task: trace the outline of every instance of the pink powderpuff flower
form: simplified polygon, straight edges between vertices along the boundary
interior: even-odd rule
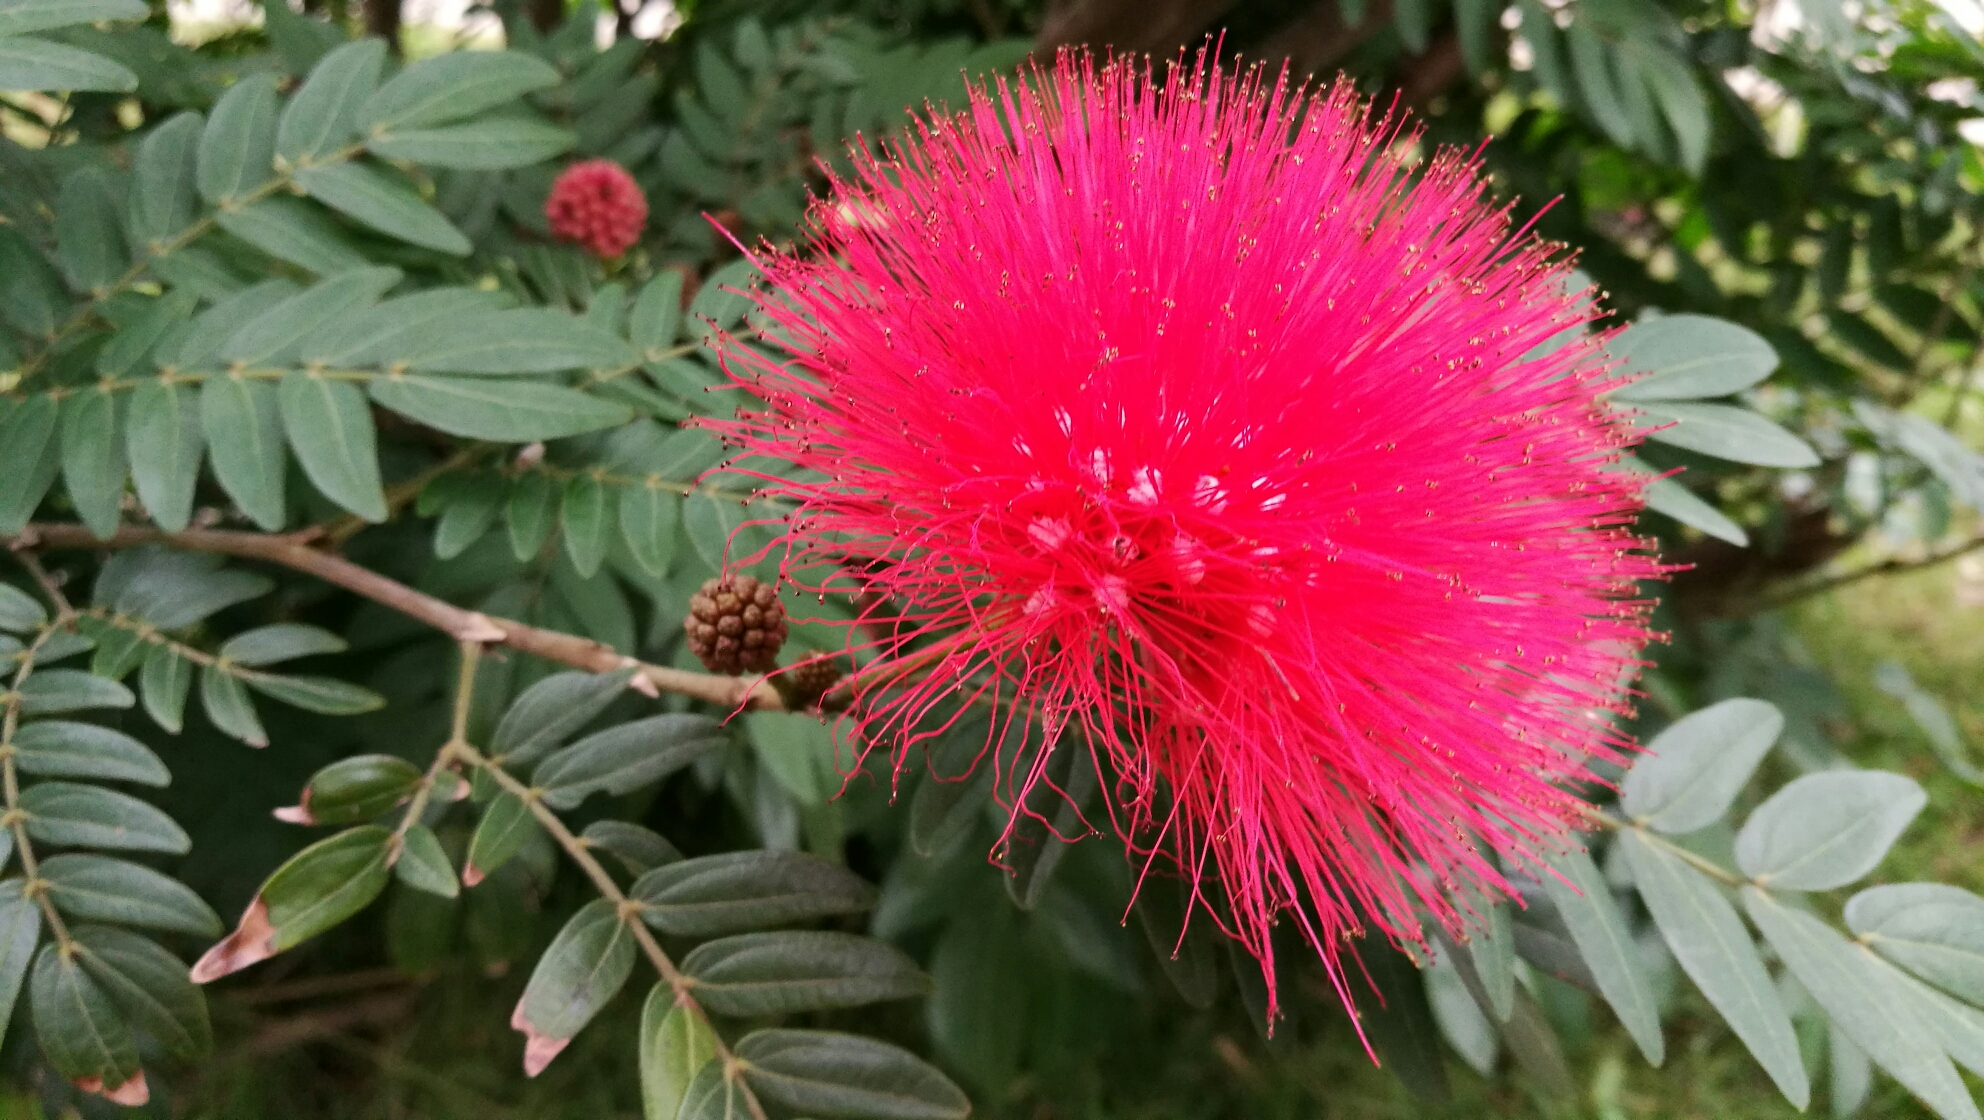
[[[1050,72],[972,92],[966,112],[927,121],[880,153],[863,149],[813,213],[810,249],[758,257],[771,285],[758,314],[783,355],[727,346],[733,378],[765,406],[710,425],[745,452],[796,464],[801,482],[762,476],[794,503],[785,573],[799,587],[893,605],[856,629],[855,731],[903,763],[966,702],[1013,713],[987,742],[1002,802],[1021,814],[1053,743],[1071,735],[1093,753],[1114,823],[1144,867],[1185,877],[1197,907],[1258,957],[1273,989],[1272,925],[1287,916],[1317,949],[1346,1002],[1349,940],[1372,930],[1397,943],[1423,941],[1429,920],[1464,937],[1479,899],[1514,893],[1503,869],[1530,868],[1579,823],[1579,800],[1561,786],[1630,744],[1600,713],[1624,712],[1650,609],[1636,584],[1664,571],[1632,531],[1642,484],[1618,465],[1633,436],[1599,399],[1613,385],[1588,295],[1567,293],[1568,264],[1485,199],[1478,162],[1451,150],[1417,163],[1417,135],[1340,84],[1324,93],[1225,70],[1204,52],[1157,82],[1146,64],[1064,53]]]
[[[619,257],[640,239],[648,214],[648,203],[640,187],[625,169],[610,159],[593,159],[572,164],[557,176],[546,199],[545,214],[555,238],[578,244],[601,259]]]

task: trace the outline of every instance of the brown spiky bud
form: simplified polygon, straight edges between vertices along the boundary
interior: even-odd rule
[[[800,662],[773,679],[787,707],[795,711],[819,707],[822,700],[843,677],[843,669],[837,658],[822,653]]]
[[[748,575],[727,575],[707,580],[690,601],[690,612],[684,623],[690,649],[710,671],[731,675],[768,672],[775,666],[777,654],[787,635],[785,611],[772,587]]]

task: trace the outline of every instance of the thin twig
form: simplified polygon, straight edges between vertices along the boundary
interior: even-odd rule
[[[212,530],[174,532],[127,526],[102,541],[80,525],[34,524],[15,537],[0,539],[0,545],[61,549],[124,549],[150,544],[264,561],[308,574],[404,613],[461,641],[499,644],[592,672],[610,672],[630,667],[637,668],[636,686],[683,695],[731,709],[784,710],[776,689],[762,680],[691,672],[642,662],[626,656],[600,642],[463,609],[367,569],[333,553],[314,548],[298,537]]]
[[[1594,806],[1584,805],[1583,811],[1586,818],[1594,824],[1617,831],[1632,830],[1651,845],[1664,849],[1702,873],[1733,887],[1753,885],[1751,881],[1738,873],[1723,867],[1634,822],[1615,817]]]
[[[482,650],[480,642],[464,641],[460,643],[460,662],[456,692],[454,696],[450,735],[438,750],[417,786],[389,842],[387,859],[389,864],[397,860],[403,847],[406,835],[419,821],[430,799],[441,772],[455,760],[460,749],[470,747],[465,733],[472,707],[477,670]]]
[[[559,816],[541,801],[540,793],[467,744],[454,748],[455,756],[487,773],[497,786],[523,803],[542,827],[590,879],[603,898],[613,903],[619,918],[661,978],[673,991],[676,1004],[708,1019],[693,995],[694,982],[679,970],[640,918],[641,904],[629,899],[591,852],[587,843],[571,831]],[[715,1056],[728,1075],[739,1063],[714,1029],[709,1032],[715,1047]],[[754,1120],[766,1120],[766,1114],[753,1092],[741,1079],[736,1082]]]
[[[5,824],[10,828],[25,880],[24,891],[35,899],[55,941],[66,952],[71,941],[68,929],[49,897],[46,882],[39,877],[39,865],[26,828],[27,815],[20,807],[20,787],[14,741],[19,728],[22,703],[21,688],[32,673],[36,656],[49,639],[75,618],[75,611],[54,581],[33,555],[19,551],[15,555],[56,607],[55,617],[44,626],[19,657],[19,662],[4,700],[4,715],[0,715],[0,792],[4,792]]]
[[[1779,609],[1816,595],[1832,591],[1877,576],[1896,575],[1930,568],[1984,548],[1984,536],[1979,536],[1914,559],[1893,558],[1789,589],[1763,598],[1757,605],[1758,611]]]

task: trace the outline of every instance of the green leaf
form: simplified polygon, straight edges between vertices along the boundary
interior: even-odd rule
[[[678,535],[682,501],[681,494],[656,484],[658,480],[651,478],[644,483],[620,487],[618,509],[620,529],[631,555],[643,570],[657,577],[664,576],[673,557]]]
[[[4,1039],[8,1022],[11,1018],[35,952],[40,933],[42,916],[41,908],[21,890],[22,880],[11,879],[0,883],[0,1039]]]
[[[34,1026],[42,1055],[58,1074],[70,1082],[93,1085],[93,1090],[116,1090],[141,1074],[135,1041],[113,1001],[87,974],[73,952],[51,943],[43,946],[34,963],[30,986]]]
[[[91,785],[59,781],[42,781],[21,792],[19,806],[28,816],[26,826],[30,837],[52,845],[185,854],[191,847],[190,838],[171,818],[158,809],[129,795]]]
[[[870,938],[838,932],[811,931],[743,934],[703,943],[682,959],[682,971],[694,981],[697,1001],[711,1012],[738,1018],[852,1007],[928,994],[928,980],[907,956],[893,946]]]
[[[147,655],[140,672],[140,686],[145,710],[162,729],[175,734],[182,730],[184,705],[193,680],[193,663],[177,654],[167,645],[154,645]]]
[[[1133,906],[1146,938],[1161,967],[1186,1003],[1197,1010],[1210,1009],[1219,994],[1219,965],[1216,947],[1208,941],[1203,923],[1197,929],[1190,926],[1189,900],[1183,882],[1165,875],[1149,875],[1138,888]],[[942,982],[943,970],[933,963],[933,971],[940,978],[937,999],[943,1000]]]
[[[920,855],[931,856],[947,851],[981,816],[994,779],[996,746],[991,737],[991,725],[987,718],[966,718],[928,750],[928,771],[912,795],[909,818],[909,837],[912,848]]]
[[[18,689],[21,711],[30,715],[52,714],[99,708],[128,708],[136,701],[134,695],[120,683],[79,670],[65,669],[47,669],[36,672],[21,682]]]
[[[708,277],[698,290],[688,309],[689,318],[700,321],[693,332],[700,339],[708,339],[718,332],[731,330],[741,323],[745,314],[755,305],[751,296],[745,293],[762,277],[756,266],[749,259],[739,259],[718,269]]]
[[[532,471],[520,475],[512,492],[505,516],[513,554],[519,560],[530,560],[538,555],[551,528],[557,512],[558,491],[550,477],[540,472]]]
[[[1788,1100],[1801,1111],[1809,1104],[1810,1087],[1790,1018],[1755,946],[1732,905],[1716,884],[1640,833],[1629,829],[1619,834],[1637,889],[1676,960],[1769,1074]]]
[[[859,913],[873,908],[877,897],[874,888],[845,869],[808,855],[792,852],[742,851],[670,863],[643,874],[631,887],[629,896],[642,904],[642,920],[673,937],[700,938],[763,928],[822,917]]]
[[[186,319],[198,305],[198,296],[182,287],[176,287],[152,302],[142,315],[120,327],[101,351],[97,351],[97,372],[104,377],[121,377],[130,373],[168,337],[186,325]]]
[[[367,906],[383,889],[389,877],[386,862],[391,834],[388,828],[371,825],[351,829],[313,844],[288,860],[263,884],[256,901],[266,909],[270,953],[280,952],[339,924]]]
[[[189,978],[187,966],[171,953],[149,939],[114,927],[78,926],[72,933],[81,950],[77,956],[83,968],[123,1011],[130,1023],[180,1058],[196,1058],[212,1050],[212,1034],[205,998]]]
[[[825,804],[843,784],[838,769],[834,729],[820,719],[791,713],[753,712],[744,717],[747,734],[759,762],[802,805],[816,807]]]
[[[150,11],[140,0],[10,0],[0,4],[0,36],[9,36],[83,23],[117,20],[143,20]]]
[[[1617,374],[1641,374],[1637,380],[1611,393],[1613,399],[1633,401],[1684,400],[1723,397],[1745,390],[1767,378],[1779,364],[1776,352],[1762,337],[1735,323],[1703,315],[1678,314],[1640,321],[1610,338],[1606,349],[1620,364]]]
[[[363,39],[333,49],[314,67],[282,113],[276,135],[276,151],[282,160],[303,167],[320,161],[352,141],[362,107],[377,86],[386,56],[386,44],[379,39]]]
[[[178,881],[145,867],[117,859],[91,854],[60,854],[42,860],[40,875],[49,882],[49,897],[58,911],[74,919],[104,921],[204,937],[216,936],[221,930],[220,920],[200,897]]]
[[[8,408],[0,420],[0,460],[10,464],[10,470],[0,471],[0,533],[17,534],[33,515],[59,471],[60,462],[55,434],[59,408],[54,399],[47,394],[36,394]]]
[[[962,1120],[971,1112],[968,1098],[947,1077],[905,1049],[876,1040],[824,1031],[782,1030],[758,1030],[739,1041],[734,1053],[747,1064],[744,1077],[760,1098],[828,1120]]]
[[[137,89],[137,77],[127,68],[100,55],[43,40],[23,36],[0,38],[0,89],[42,91],[96,91],[127,92]]]
[[[343,652],[348,644],[335,634],[316,626],[297,623],[276,623],[240,633],[222,643],[216,654],[221,658],[238,665],[263,666],[306,656]]]
[[[468,438],[520,443],[561,438],[625,423],[633,417],[632,409],[564,386],[524,381],[491,381],[477,378],[395,375],[370,382],[371,397],[383,407],[441,431]]]
[[[451,863],[436,834],[425,825],[416,825],[407,830],[402,849],[394,868],[400,881],[417,890],[449,899],[459,896],[460,885]]]
[[[12,585],[0,583],[0,630],[22,633],[37,629],[46,624],[48,618],[45,608],[34,598]]]
[[[399,362],[436,331],[465,316],[475,315],[502,308],[503,295],[472,288],[449,287],[430,289],[388,300],[330,324],[303,341],[302,358],[334,367],[364,367]]]
[[[215,103],[197,151],[196,182],[200,195],[208,202],[220,207],[251,192],[273,177],[278,105],[275,77],[267,74],[251,74],[231,85]]]
[[[117,528],[126,472],[120,420],[120,398],[107,390],[91,388],[68,397],[62,407],[61,455],[64,480],[79,517],[96,537],[107,540]]]
[[[655,361],[661,352],[674,346],[681,333],[683,277],[678,270],[662,270],[644,286],[635,301],[629,316],[628,326],[630,338],[645,360]]]
[[[166,551],[160,548],[144,548],[115,554],[104,566],[95,589],[96,602],[132,619],[146,620],[159,630],[171,631],[189,626],[226,607],[258,597],[272,589],[272,581],[258,574],[223,568],[218,556]]]
[[[128,198],[128,228],[133,247],[144,246],[154,255],[164,252],[165,242],[192,224],[196,213],[195,160],[204,118],[196,112],[181,112],[151,130],[139,144],[133,164],[133,176]]]
[[[433,547],[437,558],[449,559],[461,554],[487,533],[507,495],[508,481],[499,474],[480,473],[455,476],[461,484],[450,489],[436,527]]]
[[[421,198],[405,181],[377,167],[354,163],[344,163],[300,169],[295,180],[307,195],[365,225],[405,242],[451,255],[465,256],[472,250],[469,240],[444,216]]]
[[[610,673],[566,672],[552,675],[527,688],[508,709],[491,738],[488,750],[492,759],[513,767],[533,762],[564,742],[566,738],[596,717],[626,688],[635,670],[630,668]]]
[[[1870,964],[1870,958],[1818,919],[1787,907],[1759,888],[1747,885],[1741,892],[1748,915],[1793,974],[1831,1018],[1833,1024],[1898,1081],[1947,1120],[1976,1120],[1980,1113],[1939,1045],[1931,1027],[1921,1020],[1906,992],[1886,983]]]
[[[1599,989],[1650,1063],[1658,1066],[1665,1057],[1656,1001],[1628,927],[1605,880],[1587,852],[1578,850],[1545,856],[1547,864],[1559,874],[1541,876],[1547,894],[1558,909]]]
[[[1648,40],[1638,52],[1639,69],[1676,140],[1682,165],[1697,177],[1702,174],[1709,151],[1711,127],[1706,97],[1689,66],[1671,51]]]
[[[245,687],[237,678],[210,666],[203,666],[200,671],[200,680],[202,708],[218,730],[253,747],[266,747],[268,740]]]
[[[1500,1048],[1500,1041],[1483,1003],[1462,978],[1458,968],[1443,951],[1430,962],[1423,973],[1424,998],[1438,1032],[1467,1065],[1483,1076],[1491,1076]],[[1402,1063],[1394,1063],[1394,1070],[1410,1087],[1413,1083]],[[1434,1064],[1439,1062],[1438,1050],[1422,1044],[1418,1052],[1429,1051]],[[1421,1089],[1417,1094],[1423,1099],[1439,1100]]]
[[[132,394],[127,421],[127,448],[133,481],[144,506],[159,527],[173,533],[188,527],[205,443],[198,407],[197,389],[160,380],[146,380]]]
[[[287,459],[278,390],[270,383],[212,376],[204,383],[199,404],[215,475],[225,491],[249,518],[266,531],[280,531],[286,520],[284,482]]]
[[[97,676],[120,681],[141,663],[146,655],[148,643],[138,630],[103,625],[96,635],[97,641],[89,671]]]
[[[1807,775],[1787,784],[1752,813],[1736,837],[1735,857],[1744,874],[1762,885],[1790,890],[1826,890],[1847,885],[1873,870],[1899,835],[1927,803],[1927,796],[1918,784],[1903,775],[1880,771],[1836,770]]]
[[[410,161],[431,167],[473,170],[518,168],[540,163],[568,150],[577,142],[579,136],[532,113],[513,113],[456,124],[427,128],[399,127],[372,137],[367,143],[368,150],[381,158]],[[459,52],[439,58],[464,57],[484,52]]]
[[[580,474],[569,481],[565,489],[561,510],[565,553],[579,576],[590,578],[598,569],[604,558],[611,528],[604,487],[597,477],[590,474]]]
[[[1400,37],[1409,53],[1413,55],[1424,54],[1428,46],[1434,14],[1432,0],[1394,0],[1393,8]]]
[[[555,67],[531,55],[515,51],[453,51],[412,63],[370,95],[358,113],[362,127],[371,132],[387,127],[403,129],[436,125],[467,118],[557,84],[561,77]]]
[[[327,380],[297,369],[285,374],[279,385],[280,412],[288,441],[308,477],[324,495],[365,520],[382,523],[388,515],[377,459],[375,427],[362,390],[347,382]]]
[[[70,283],[80,291],[104,290],[127,269],[130,257],[122,234],[123,186],[108,168],[89,163],[65,178],[55,207],[54,223],[57,240],[57,259]],[[105,350],[116,348],[124,339],[122,330]]]
[[[1468,74],[1478,76],[1494,68],[1499,37],[1497,22],[1503,7],[1492,0],[1454,0],[1455,29],[1463,60]]]
[[[409,761],[390,755],[368,754],[343,758],[317,771],[308,782],[296,808],[277,811],[279,816],[294,823],[340,825],[369,821],[411,798],[422,778],[422,772]]]
[[[1491,1014],[1496,1022],[1507,1022],[1512,1014],[1516,978],[1513,928],[1507,904],[1501,901],[1476,900],[1477,918],[1468,943],[1470,959],[1487,999],[1484,1010]]]
[[[1717,404],[1649,402],[1635,405],[1641,415],[1637,421],[1646,438],[1729,461],[1781,468],[1804,468],[1818,466],[1821,460],[1808,444],[1780,426],[1749,409]]]
[[[401,280],[402,272],[391,267],[366,267],[341,273],[287,298],[253,318],[233,334],[221,349],[219,357],[249,366],[286,365],[300,358],[302,340],[326,326],[340,321],[372,303]]]
[[[57,720],[40,720],[22,725],[14,737],[15,761],[19,770],[35,776],[81,778],[130,782],[159,788],[170,784],[170,772],[154,752],[138,740],[120,731],[95,725]]]
[[[506,792],[498,795],[486,807],[471,839],[463,873],[463,883],[472,888],[515,855],[527,839],[538,831],[538,826],[526,805],[517,797]]]
[[[1097,787],[1097,776],[1089,748],[1075,736],[1064,736],[1043,770],[1026,794],[1024,815],[1017,815],[999,852],[1010,872],[1004,880],[1009,897],[1023,909],[1034,909],[1055,868],[1073,841],[1083,836],[1088,828],[1082,809]]]
[[[265,17],[264,24],[269,41],[279,55],[283,68],[293,75],[304,75],[329,52],[347,41],[347,31],[324,20],[299,15],[279,0],[263,0],[260,5]]]
[[[585,905],[568,921],[538,962],[513,1015],[511,1025],[526,1035],[524,1066],[527,1076],[536,1076],[620,989],[630,974],[637,953],[632,934],[611,900],[597,899]]]
[[[1645,491],[1646,508],[1667,516],[1683,524],[1700,530],[1708,535],[1740,547],[1747,547],[1749,539],[1742,527],[1672,478],[1658,478],[1650,481]]]
[[[620,795],[656,782],[728,741],[720,725],[706,716],[682,714],[666,714],[633,721],[590,735],[548,757],[537,767],[532,784],[542,792],[542,802],[554,809],[570,810],[595,791]]]
[[[1878,953],[1953,994],[1973,1003],[1984,1003],[1984,898],[1958,887],[1936,883],[1904,883],[1872,887],[1851,897],[1843,914],[1849,929]]]
[[[479,312],[436,324],[397,357],[412,371],[486,376],[554,372],[571,369],[616,370],[632,367],[636,359],[625,341],[578,316],[550,308],[521,308]]]
[[[243,209],[219,211],[214,218],[223,230],[272,256],[324,277],[367,266],[368,258],[349,243],[342,228],[318,206],[301,199],[285,196],[261,198]]]
[[[1635,139],[1631,120],[1624,108],[1619,82],[1607,45],[1582,21],[1576,21],[1565,33],[1572,66],[1584,104],[1590,116],[1613,141],[1621,147],[1633,148]]]
[[[370,905],[388,882],[387,862],[394,833],[377,825],[365,825],[313,843],[281,865],[262,885],[235,929],[192,965],[192,982],[207,983],[307,941]]]
[[[608,819],[589,824],[580,835],[588,847],[609,852],[634,875],[642,875],[656,868],[681,861],[684,857],[671,843],[659,834],[639,825]]]
[[[256,691],[286,704],[319,714],[334,715],[354,715],[379,709],[385,705],[385,699],[377,693],[357,685],[331,677],[278,675],[256,672],[239,674],[243,682]]]
[[[716,1039],[708,1024],[694,1011],[676,1004],[673,990],[664,982],[653,987],[644,1003],[638,1035],[639,1073],[644,1120],[676,1120],[692,1080],[715,1057]]]
[[[1356,1015],[1363,1032],[1377,1052],[1380,1061],[1397,1075],[1414,1097],[1431,1104],[1444,1104],[1451,1098],[1438,1043],[1438,1026],[1428,1001],[1425,983],[1405,955],[1386,945],[1366,945],[1358,953],[1369,983],[1360,985]]]
[[[1756,699],[1730,699],[1693,713],[1666,728],[1646,746],[1621,783],[1621,806],[1634,821],[1671,834],[1686,834],[1720,820],[1783,730],[1784,718],[1774,705]]]

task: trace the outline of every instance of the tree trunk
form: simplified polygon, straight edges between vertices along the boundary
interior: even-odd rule
[[[399,53],[400,47],[401,13],[401,0],[364,0],[363,9],[366,34],[383,39],[395,54]]]

